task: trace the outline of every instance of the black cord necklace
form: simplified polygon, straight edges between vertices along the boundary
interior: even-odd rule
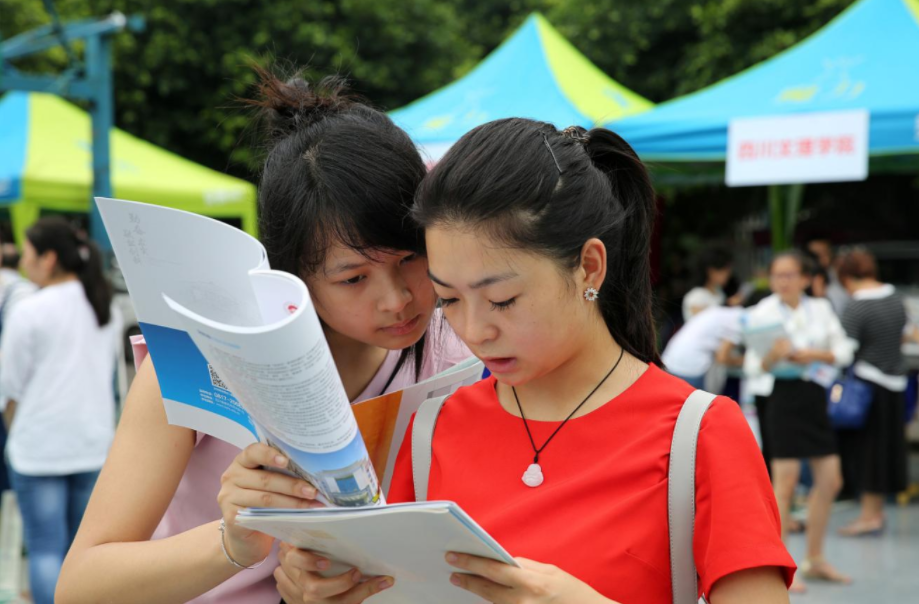
[[[543,444],[542,446],[537,448],[520,403],[519,398],[514,387],[512,385],[512,391],[528,436],[534,451],[534,457],[533,462],[527,469],[522,478],[523,482],[528,486],[533,487],[537,487],[544,482],[544,477],[541,466],[539,464],[539,455],[558,433],[561,429],[605,382],[613,373],[619,365],[624,354],[624,348],[621,348],[620,355],[610,371],[605,376],[595,387],[554,431]]]

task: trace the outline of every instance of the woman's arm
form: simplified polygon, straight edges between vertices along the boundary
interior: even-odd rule
[[[95,488],[78,533],[63,566],[56,593],[57,604],[116,602],[123,604],[155,602],[160,604],[183,603],[212,589],[239,571],[226,560],[220,548],[218,525],[216,521],[166,539],[150,541],[177,488],[195,445],[194,431],[168,424],[153,366],[148,357],[142,365],[130,390],[113,445]]]
[[[761,567],[741,571],[728,575],[716,582],[712,588],[709,600],[711,604],[787,604],[789,600],[787,589],[780,570],[775,567]]]

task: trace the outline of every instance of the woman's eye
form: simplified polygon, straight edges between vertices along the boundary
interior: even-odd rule
[[[502,302],[491,302],[492,308],[495,310],[501,311],[506,310],[515,304],[517,298],[512,298]]]
[[[417,253],[413,253],[401,259],[400,263],[404,264],[415,260],[419,257]]]
[[[445,308],[454,304],[459,301],[458,300],[457,298],[440,298],[439,302],[440,302],[440,307]]]
[[[366,277],[362,275],[359,275],[346,280],[340,282],[341,284],[346,285],[355,285],[360,282],[364,280]]]

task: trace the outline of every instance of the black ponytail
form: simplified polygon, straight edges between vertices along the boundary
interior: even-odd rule
[[[569,128],[561,132],[549,123],[513,118],[490,122],[473,130],[458,141],[426,177],[416,195],[413,216],[423,225],[468,224],[511,246],[539,253],[558,261],[563,268],[573,269],[579,265],[582,246],[589,238],[597,237],[607,246],[608,270],[599,300],[601,313],[613,338],[629,352],[642,361],[660,364],[653,319],[649,253],[656,206],[649,175],[633,149],[619,135],[604,129]]]
[[[641,360],[660,364],[654,320],[650,259],[650,245],[656,213],[656,198],[648,171],[635,152],[623,138],[608,129],[593,129],[588,134],[587,151],[594,165],[606,175],[614,197],[622,203],[624,221],[618,241],[618,248],[611,249],[607,240],[609,264],[605,289],[612,290],[614,294],[598,298],[604,318],[614,338],[632,354]]]
[[[92,308],[100,327],[108,324],[111,318],[112,288],[104,274],[101,254],[97,246],[82,233],[69,224],[64,218],[57,216],[49,216],[38,220],[26,233],[26,237],[39,255],[53,250],[57,255],[56,273],[76,275],[82,283],[86,297]]]

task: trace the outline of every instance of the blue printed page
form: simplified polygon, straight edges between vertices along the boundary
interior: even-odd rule
[[[264,322],[260,327],[220,323],[181,305],[167,296],[166,302],[181,319],[187,333],[252,419],[260,441],[269,443],[284,452],[290,460],[289,470],[314,484],[326,500],[337,506],[363,506],[384,504],[382,491],[316,313],[305,285],[300,279],[288,273],[268,270],[251,271],[248,278],[259,302]]]
[[[136,202],[97,198],[97,203],[128,287],[159,381],[169,422],[205,433],[242,447],[257,441],[258,433],[254,423],[213,366],[208,363],[187,332],[179,317],[166,304],[163,294],[189,308],[206,314],[213,319],[239,325],[257,326],[264,322],[258,300],[248,277],[251,270],[268,268],[267,256],[261,243],[247,234],[220,221],[174,209]]]

